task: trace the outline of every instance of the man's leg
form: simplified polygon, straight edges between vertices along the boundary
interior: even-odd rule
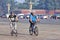
[[[12,22],[10,22],[10,28],[12,28]]]
[[[32,29],[32,33],[33,31],[33,23],[31,23],[30,26]]]
[[[13,24],[13,22],[10,22],[10,27],[12,31],[14,29]]]
[[[30,23],[30,27],[32,30],[32,23]]]
[[[34,23],[32,23],[32,30],[34,33]]]
[[[17,24],[18,23],[14,22],[15,24],[14,28],[14,32],[18,31],[17,30]]]
[[[15,22],[15,28],[17,31],[17,22]]]
[[[15,30],[16,28],[16,23],[15,22],[11,22],[10,26],[11,30]]]
[[[13,22],[11,22],[10,25],[11,31],[11,35],[13,35],[13,29],[14,31]]]

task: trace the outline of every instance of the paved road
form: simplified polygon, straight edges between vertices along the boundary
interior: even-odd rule
[[[0,23],[0,40],[60,40],[60,25],[54,24],[42,24],[38,23],[38,25],[37,25],[39,29],[39,35],[38,36],[32,35],[34,36],[29,35],[29,30],[28,32],[29,28],[29,23],[24,23],[26,22],[22,23],[23,22],[18,23],[18,29],[17,27],[18,31],[18,36],[17,37],[13,36],[10,35],[10,31],[12,31],[10,29],[9,22],[5,22],[7,23]]]

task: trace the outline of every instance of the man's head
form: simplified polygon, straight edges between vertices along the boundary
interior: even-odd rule
[[[33,11],[32,13],[31,11],[31,15],[34,15]]]
[[[15,15],[14,12],[11,12],[11,15]]]

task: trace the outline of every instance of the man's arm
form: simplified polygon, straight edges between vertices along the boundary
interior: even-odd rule
[[[40,20],[40,19],[37,15],[36,19],[38,20],[35,21],[39,22]]]
[[[16,15],[16,21],[18,21],[18,17]]]
[[[29,22],[33,23],[32,22],[31,15],[29,15]]]
[[[10,16],[10,14],[8,18],[9,20],[10,21],[11,21]]]

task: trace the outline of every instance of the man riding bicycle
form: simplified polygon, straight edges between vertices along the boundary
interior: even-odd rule
[[[12,30],[14,30],[16,32],[17,29],[17,23],[16,23],[18,20],[17,16],[14,14],[14,12],[11,12],[11,14],[9,15],[10,25]],[[14,25],[14,27],[13,26]],[[15,30],[14,29],[15,29]]]
[[[36,19],[38,19],[36,15],[33,14],[35,13],[31,13],[29,16],[30,27],[32,27],[32,32],[33,30],[33,28],[36,23],[38,20]]]

